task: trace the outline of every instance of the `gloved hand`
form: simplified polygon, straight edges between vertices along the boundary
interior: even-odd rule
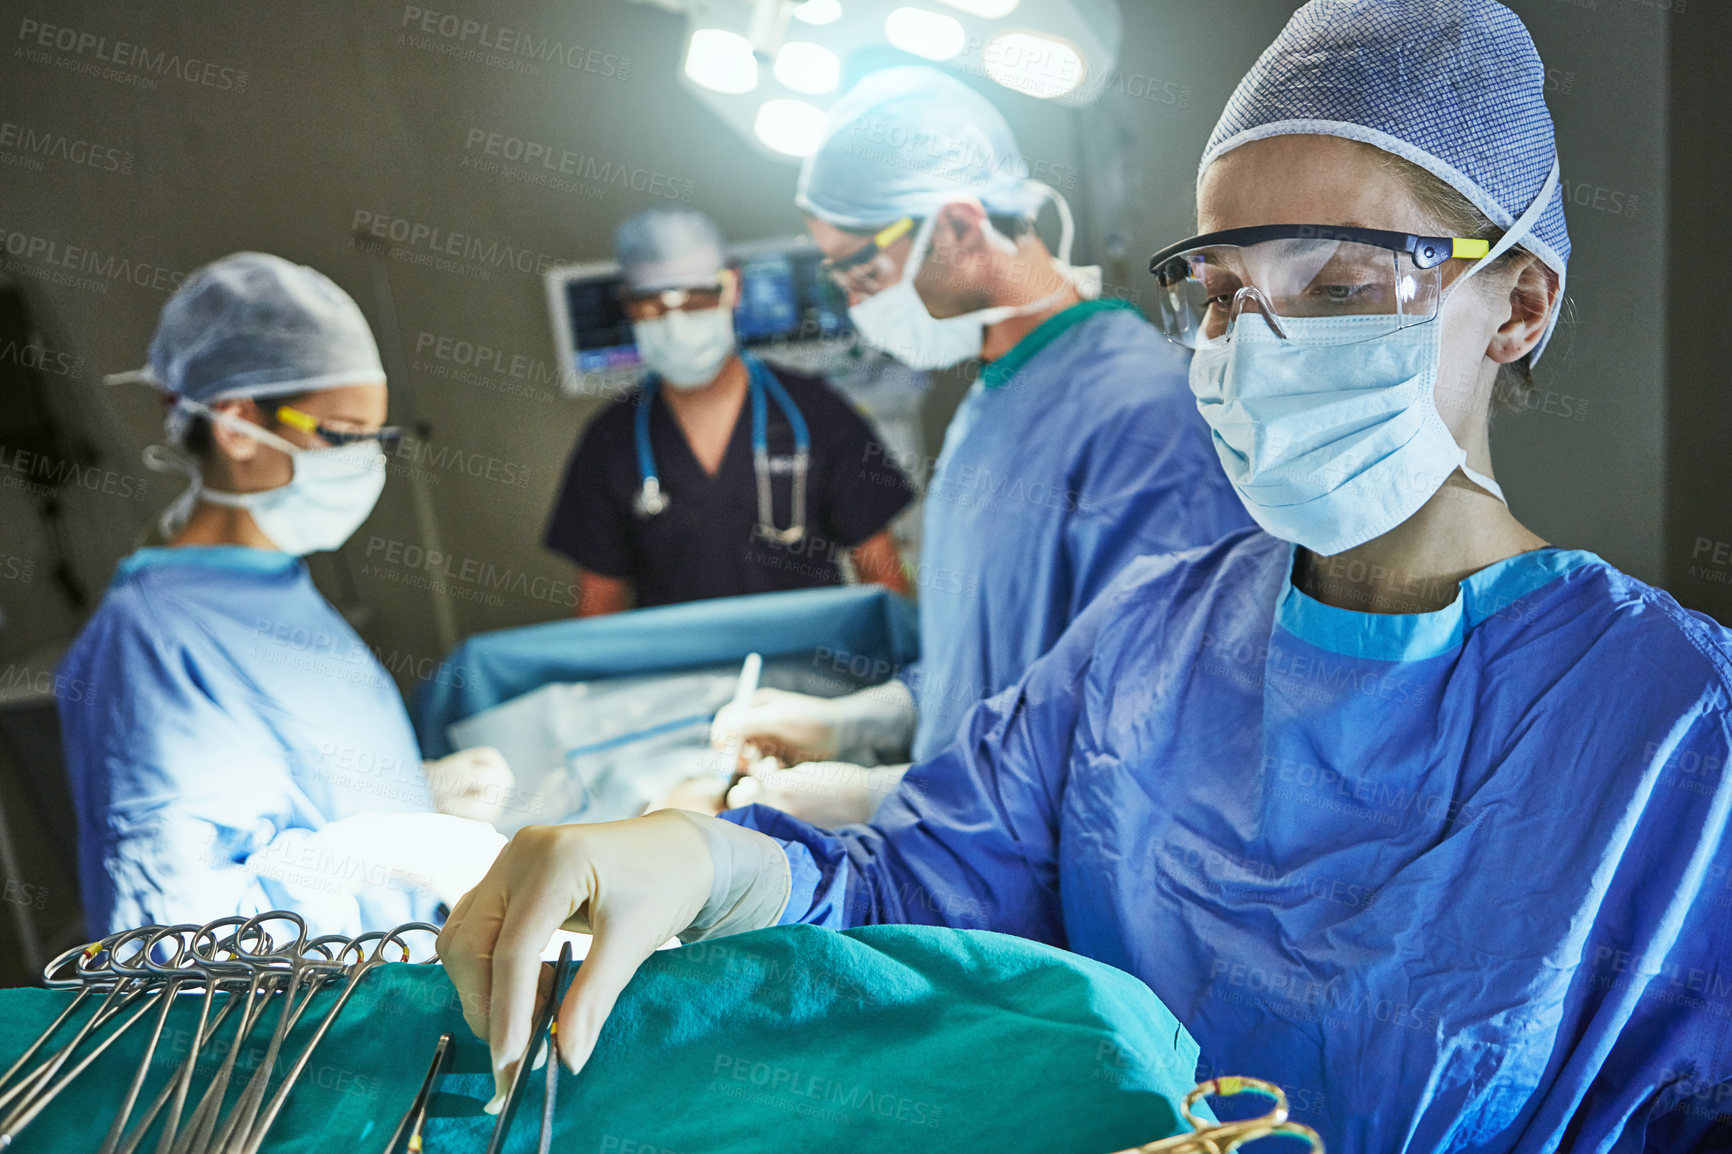
[[[838,761],[807,762],[784,769],[766,757],[727,793],[728,807],[759,804],[776,808],[822,828],[869,822],[884,799],[896,789],[910,766],[904,765],[870,768]]]
[[[486,1109],[495,1113],[526,1045],[537,999],[543,946],[559,928],[594,933],[589,952],[558,1012],[558,1056],[574,1074],[588,1060],[606,1017],[639,965],[672,936],[687,942],[774,925],[792,890],[788,861],[780,845],[766,836],[715,818],[672,809],[624,821],[581,825],[528,827],[518,832],[479,885],[458,902],[439,937],[439,954],[458,992],[466,1022],[490,1046],[497,1093]]]
[[[668,809],[676,809],[714,815],[724,808],[729,782],[713,775],[690,778],[677,784],[659,800],[646,808],[645,813]]]
[[[483,878],[507,840],[488,824],[448,815],[410,812],[380,812],[353,815],[330,822],[318,830],[287,829],[246,860],[246,869],[284,884],[326,894],[337,892],[357,894],[370,885],[426,890],[450,906]]]
[[[770,755],[785,763],[838,760],[870,765],[905,757],[912,738],[916,717],[915,701],[904,683],[894,680],[839,698],[823,698],[773,689],[760,689],[743,709],[730,705],[719,711],[712,726],[711,742],[717,749],[737,749],[748,763]]]
[[[507,800],[515,784],[515,777],[501,752],[492,746],[477,746],[423,763],[436,809],[441,813],[488,823],[497,822],[504,812]]]

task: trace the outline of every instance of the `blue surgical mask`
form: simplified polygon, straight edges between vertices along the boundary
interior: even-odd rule
[[[1189,380],[1227,475],[1253,519],[1268,532],[1326,557],[1346,551],[1390,531],[1416,513],[1457,469],[1498,501],[1505,499],[1495,480],[1467,466],[1466,457],[1436,408],[1435,391],[1441,360],[1442,318],[1384,334],[1388,317],[1279,318],[1287,340],[1273,330],[1261,312],[1241,312],[1231,323],[1225,339],[1195,352]],[[1446,292],[1454,293],[1530,234],[1549,205],[1561,173],[1555,158],[1544,183],[1526,210]]]
[[[337,447],[304,449],[261,427],[201,405],[193,405],[207,417],[283,451],[291,457],[292,477],[284,486],[258,492],[232,493],[205,489],[199,479],[179,504],[189,509],[193,499],[247,510],[259,530],[281,551],[294,555],[333,550],[347,541],[371,513],[386,482],[386,458],[376,442],[366,441]]]
[[[1457,469],[1501,501],[1502,492],[1492,479],[1467,467],[1466,457],[1437,410],[1434,395],[1441,355],[1441,324],[1438,320],[1367,339],[1365,329],[1388,323],[1381,317],[1280,318],[1288,339],[1279,337],[1258,314],[1244,314],[1235,323],[1229,340],[1196,351],[1189,378],[1224,469],[1253,519],[1269,533],[1325,556],[1343,552],[1391,530],[1416,513]]]
[[[735,350],[736,340],[732,310],[725,306],[689,311],[676,309],[659,318],[633,322],[634,342],[645,364],[675,389],[697,389],[712,383]]]
[[[1062,224],[1059,249],[1051,264],[1068,282],[1047,296],[1021,305],[989,307],[946,318],[933,317],[914,285],[924,261],[929,255],[939,210],[926,213],[912,243],[900,280],[850,307],[850,321],[865,344],[894,357],[909,367],[921,371],[937,371],[981,355],[986,328],[1010,318],[1040,312],[1054,305],[1074,286],[1081,297],[1091,300],[1100,294],[1100,267],[1069,265],[1074,227],[1069,207],[1060,194],[1038,181],[1029,180],[1028,186],[1054,202]],[[989,234],[1014,253],[1015,245],[987,227]]]

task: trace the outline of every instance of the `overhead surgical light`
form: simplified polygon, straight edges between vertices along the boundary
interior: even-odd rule
[[[842,17],[842,9],[838,0],[806,0],[793,10],[794,18],[813,26],[821,26],[833,23]]]
[[[1087,108],[1119,82],[1118,61],[1124,21],[1117,0],[805,0],[626,0],[682,15],[689,36],[678,83],[756,152],[783,162],[809,153],[823,116],[841,89],[876,68],[919,60],[936,63],[979,88],[1008,88],[1018,94],[1068,108]]]
[[[944,61],[960,55],[967,43],[967,32],[958,20],[948,15],[914,7],[902,7],[894,10],[885,18],[884,33],[891,45],[908,53],[936,61]]]
[[[1078,88],[1087,77],[1088,71],[1081,54],[1067,41],[1026,32],[1007,32],[990,41],[982,54],[983,66],[988,76],[1003,86],[1042,99],[1051,99],[1069,94]]]
[[[786,87],[802,93],[818,95],[832,91],[839,85],[841,65],[840,58],[828,48],[810,42],[792,41],[783,45],[776,55],[773,71],[775,78]]]
[[[806,101],[787,98],[766,100],[759,108],[753,123],[754,133],[765,145],[787,156],[803,158],[813,153],[821,140],[826,119],[824,110]]]
[[[686,76],[699,85],[716,92],[733,95],[751,92],[759,85],[758,64],[749,39],[736,33],[716,28],[702,28],[692,32],[684,68]]]
[[[984,19],[998,19],[1004,17],[1017,8],[1020,0],[939,0],[943,3],[977,17]]]

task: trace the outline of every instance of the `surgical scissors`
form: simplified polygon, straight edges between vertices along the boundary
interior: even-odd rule
[[[540,1133],[539,1152],[546,1154],[551,1144],[558,1066],[556,1023],[558,1010],[575,969],[571,944],[568,940],[563,945],[552,975],[548,997],[537,1013],[523,1054],[515,1069],[485,1153],[498,1154],[503,1150],[510,1123],[527,1082],[527,1075],[537,1049],[544,1037],[548,1046],[547,1063],[548,1068],[547,1087]]]
[[[1250,1141],[1274,1135],[1287,1135],[1305,1140],[1316,1154],[1325,1154],[1322,1138],[1308,1126],[1288,1120],[1288,1101],[1280,1087],[1259,1079],[1241,1076],[1221,1076],[1199,1084],[1181,1101],[1181,1114],[1196,1132],[1178,1135],[1124,1151],[1118,1154],[1228,1154]],[[1192,1108],[1206,1096],[1231,1097],[1248,1090],[1274,1099],[1274,1107],[1268,1113],[1252,1119],[1213,1124],[1197,1117]]]

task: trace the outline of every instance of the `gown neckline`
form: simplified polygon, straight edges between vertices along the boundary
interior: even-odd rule
[[[1374,613],[1328,605],[1301,591],[1292,581],[1295,545],[1287,545],[1285,575],[1276,608],[1275,626],[1315,646],[1340,655],[1395,662],[1422,660],[1446,654],[1462,646],[1468,634],[1486,620],[1501,614],[1522,614],[1517,603],[1536,590],[1582,566],[1602,562],[1593,552],[1546,547],[1510,556],[1478,570],[1460,582],[1456,598],[1448,605],[1435,611],[1410,614]]]

